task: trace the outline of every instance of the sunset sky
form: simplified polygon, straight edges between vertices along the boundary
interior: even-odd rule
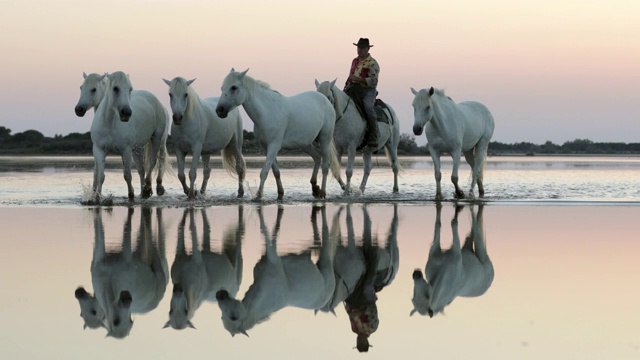
[[[89,131],[93,111],[79,119],[74,113],[83,73],[127,71],[135,88],[153,91],[168,108],[167,87],[161,78],[198,78],[193,86],[202,97],[219,96],[221,81],[233,66],[240,71],[250,67],[249,75],[271,84],[272,88],[286,95],[315,90],[314,78],[320,81],[338,79],[339,85],[344,84],[359,36],[369,38],[374,46],[370,52],[380,63],[379,97],[394,107],[400,119],[401,133],[412,133],[413,117],[411,88],[442,87],[455,101],[476,100],[490,107],[497,124],[492,140],[509,143],[523,141],[542,143],[549,140],[559,144],[579,138],[597,141],[640,142],[640,2],[636,0],[588,1],[543,0],[539,1],[459,0],[437,2],[421,0],[372,1],[356,0],[293,1],[137,0],[87,1],[71,0],[0,0],[0,72],[4,81],[0,94],[0,124],[17,133],[34,128],[47,136]],[[252,131],[250,119],[244,114],[245,128]],[[425,144],[424,135],[416,141]]]

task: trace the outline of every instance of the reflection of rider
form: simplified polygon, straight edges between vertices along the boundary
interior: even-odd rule
[[[377,94],[376,90],[380,68],[376,60],[369,54],[369,49],[374,45],[369,45],[369,38],[360,38],[357,44],[353,44],[357,46],[357,57],[353,59],[350,69],[349,76],[345,85],[345,92],[350,94],[355,94],[357,98],[361,99],[364,110],[367,123],[367,129],[368,138],[366,141],[366,145],[374,150],[377,149],[378,136],[377,117],[374,107],[375,99]]]
[[[380,291],[386,286],[391,283],[395,276],[396,267],[381,263],[380,249],[376,246],[372,246],[371,225],[371,220],[365,207],[364,210],[364,219],[363,242],[362,250],[366,267],[365,272],[360,279],[354,289],[345,300],[345,309],[349,316],[352,331],[357,334],[357,349],[361,352],[367,352],[370,346],[368,339],[371,334],[377,330],[379,323],[376,302],[377,298],[376,293]],[[393,261],[393,259],[386,259]]]

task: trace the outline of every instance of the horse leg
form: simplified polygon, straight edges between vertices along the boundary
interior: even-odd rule
[[[165,194],[165,188],[163,187],[162,182],[165,170],[167,151],[164,141],[160,145],[158,160],[158,171],[156,179],[156,195],[161,196]]]
[[[101,148],[97,146],[93,146],[93,151],[95,163],[94,168],[94,175],[93,192],[92,196],[96,204],[100,203],[101,192],[102,186],[104,182],[105,176],[105,166],[106,152]]]
[[[158,159],[158,155],[160,148],[160,139],[152,138],[150,143],[149,143],[143,148],[146,153],[144,157],[144,163],[143,171],[146,167],[146,172],[144,182],[145,182],[144,189],[142,196],[144,198],[148,198],[153,194],[152,187],[152,181],[153,171],[157,164]]]
[[[441,183],[441,178],[442,176],[441,171],[440,152],[432,147],[430,147],[430,152],[434,166],[434,175],[436,182],[436,195],[435,200],[442,200]]]
[[[278,198],[277,196],[277,201],[282,201],[283,199],[284,191],[281,180],[279,167],[277,161],[277,159],[275,159],[272,165],[272,172],[276,181]]]
[[[321,161],[321,155],[320,151],[312,145],[310,145],[301,149],[311,156],[314,162],[314,165],[310,182],[312,189],[312,195],[316,198],[320,198],[320,188],[317,184],[317,176]]]
[[[324,199],[326,198],[326,187],[328,176],[329,169],[331,162],[332,153],[331,148],[331,143],[333,134],[330,134],[325,142],[322,146],[322,173],[323,177],[322,180],[322,184],[319,198]]]
[[[150,179],[145,177],[145,157],[143,151],[145,151],[148,144],[143,148],[134,148],[132,152],[133,161],[139,176],[140,182],[141,193],[141,197],[145,199],[151,197],[151,188]]]
[[[476,169],[474,169],[474,173],[476,177],[478,188],[480,198],[483,197],[485,193],[483,183],[483,175],[485,162],[488,149],[488,143],[482,142],[476,146],[475,155],[476,155],[475,160]]]
[[[189,201],[193,201],[196,197],[197,190],[195,188],[195,183],[197,176],[197,171],[200,158],[201,154],[202,146],[201,144],[194,144],[192,147],[192,161],[190,166],[189,177],[190,182],[188,198]]]
[[[361,192],[364,193],[367,181],[371,171],[372,167],[372,153],[369,148],[365,148],[363,152],[364,170],[363,176],[360,187]]]
[[[128,148],[122,151],[123,171],[123,175],[124,179],[127,184],[128,192],[128,200],[133,203],[134,200],[134,189],[131,182],[132,180],[131,170],[132,154],[132,149]]]
[[[399,193],[398,178],[399,167],[397,151],[397,146],[393,147],[391,142],[387,142],[386,147],[388,153],[391,161],[391,165],[394,176],[394,180],[393,193]]]
[[[459,150],[454,150],[451,155],[453,159],[453,167],[452,171],[451,180],[454,185],[455,189],[455,194],[456,198],[464,198],[464,193],[460,188],[458,182],[459,179],[458,174],[459,164],[460,166],[461,151]]]
[[[341,179],[339,179],[340,188],[346,192],[349,191],[350,187],[350,180],[352,173],[352,169],[350,174],[349,170],[349,166],[347,165],[346,173],[346,177],[347,177],[346,183]],[[341,154],[337,154],[337,161],[341,163],[342,156]]]
[[[279,150],[279,146],[275,145],[271,145],[267,150],[267,155],[264,163],[260,173],[260,182],[258,190],[254,199],[255,202],[261,199],[263,194],[264,184],[267,178],[270,169],[271,169],[274,162],[277,154]],[[276,180],[279,181],[279,178]],[[281,184],[278,186],[281,187]]]
[[[326,207],[321,207],[322,227],[322,237],[321,252],[317,264],[317,266],[323,278],[324,290],[325,297],[323,303],[323,307],[328,302],[335,288],[335,279],[336,281],[333,262],[336,250],[337,242],[338,242],[337,237],[329,235],[329,228],[326,213]],[[316,216],[312,216],[312,222],[316,223]]]
[[[176,146],[175,149],[175,153],[177,162],[178,172],[178,177],[181,184],[183,188],[183,193],[184,191],[185,195],[189,195],[189,188],[187,187],[185,173],[184,171],[185,167],[185,163],[186,153],[180,148]]]
[[[211,171],[210,162],[210,155],[208,154],[204,154],[200,156],[202,156],[203,168],[203,178],[200,190],[200,193],[204,195],[205,194],[209,178],[210,178]]]
[[[475,148],[473,148],[463,153],[466,161],[470,166],[472,170],[472,179],[470,187],[469,196],[472,197],[474,196],[473,192],[475,185],[477,182],[477,172],[475,158],[474,154],[475,152]]]
[[[238,176],[238,190],[237,197],[241,199],[244,195],[244,182],[246,171],[246,166],[245,161],[242,154],[242,143],[238,144],[236,140],[236,146],[234,146],[232,150],[235,157],[235,162],[236,172]]]

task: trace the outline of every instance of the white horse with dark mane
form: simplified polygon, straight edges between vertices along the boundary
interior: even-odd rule
[[[457,206],[451,225],[453,236],[453,243],[451,249],[442,251],[440,243],[441,211],[441,205],[438,203],[434,235],[434,241],[431,247],[428,260],[425,269],[425,278],[420,270],[416,269],[413,273],[414,288],[412,301],[414,308],[411,312],[432,317],[436,314],[444,312],[444,308],[453,302],[456,297],[477,297],[483,295],[492,284],[494,277],[494,268],[488,255],[484,236],[483,217],[483,205],[479,205],[477,213],[470,208],[472,219],[472,228],[461,248],[458,232],[458,215],[464,206]]]
[[[223,236],[223,249],[222,253],[211,252],[210,235],[210,227],[205,208],[201,210],[203,225],[203,233],[202,250],[198,246],[198,239],[194,216],[194,209],[185,210],[183,217],[179,225],[177,246],[175,259],[171,269],[171,274],[174,287],[170,305],[169,319],[164,327],[171,327],[175,329],[195,328],[192,322],[194,315],[204,301],[215,301],[216,291],[226,290],[233,298],[239,289],[242,278],[242,265],[243,267],[241,244],[244,233],[243,206],[238,206],[238,223],[226,229]],[[188,255],[185,248],[185,225],[187,213],[189,212],[192,254]]]
[[[413,131],[415,135],[421,135],[424,127],[430,153],[433,160],[436,183],[436,199],[442,199],[441,184],[441,173],[440,156],[443,152],[451,154],[453,161],[453,168],[451,178],[455,188],[455,196],[462,199],[465,195],[458,185],[458,170],[462,153],[472,169],[472,177],[469,195],[473,196],[474,186],[478,185],[479,196],[484,196],[483,173],[488,146],[494,131],[494,119],[487,107],[480,103],[472,101],[456,103],[441,90],[432,88],[417,91],[411,87],[411,90],[415,96],[413,103],[415,121]]]
[[[330,167],[335,178],[340,179],[340,165],[337,159],[333,139],[335,120],[335,112],[326,97],[315,91],[306,92],[290,97],[286,97],[273,90],[265,83],[247,76],[248,70],[237,72],[233,68],[223,81],[222,92],[216,111],[221,118],[226,118],[231,110],[242,105],[254,124],[254,136],[266,153],[266,159],[260,174],[260,184],[255,199],[262,199],[264,184],[271,168],[277,184],[278,201],[283,199],[284,191],[280,177],[280,172],[276,157],[281,149],[300,149],[311,155],[315,162],[311,180],[313,196],[319,198],[325,198],[327,177]],[[321,162],[323,178],[321,187],[317,187],[317,174]]]
[[[242,155],[243,129],[242,120],[238,109],[231,110],[225,120],[218,117],[215,110],[219,99],[215,97],[201,99],[195,90],[191,85],[196,79],[188,80],[181,77],[177,77],[170,81],[163,79],[169,87],[170,104],[173,114],[173,122],[171,126],[171,134],[178,165],[178,177],[189,200],[195,199],[197,190],[195,186],[197,168],[201,156],[203,163],[203,178],[200,193],[205,193],[211,170],[209,163],[211,155],[221,151],[224,168],[233,176],[238,179],[238,188],[237,197],[241,198],[244,194],[243,182],[245,175],[245,162]],[[187,187],[184,171],[186,153],[191,153],[192,157],[189,175],[190,183]]]
[[[108,85],[108,80],[106,76],[95,73],[87,74],[83,72],[83,76],[84,80],[82,85],[80,87],[81,93],[77,104],[75,107],[75,112],[78,117],[83,117],[87,111],[93,108],[94,112],[99,106]]]
[[[270,315],[288,306],[316,310],[323,308],[331,299],[335,286],[335,278],[333,268],[333,258],[335,250],[335,240],[329,236],[325,208],[322,206],[322,230],[320,255],[317,264],[312,262],[310,249],[300,254],[290,254],[279,256],[276,249],[278,233],[283,212],[282,208],[278,209],[277,218],[272,237],[267,230],[261,208],[257,209],[260,219],[260,227],[265,239],[266,253],[255,266],[253,273],[254,281],[241,301],[235,299],[225,290],[218,291],[216,295],[222,314],[223,325],[232,336],[239,333],[247,335],[247,331],[256,325],[269,319]],[[317,230],[317,210],[314,209],[311,220]]]
[[[102,187],[105,177],[105,161],[108,151],[115,151],[121,155],[124,168],[124,178],[127,184],[129,201],[134,201],[134,190],[132,185],[131,164],[133,159],[140,178],[141,192],[142,198],[149,198],[152,193],[151,177],[154,169],[158,163],[156,183],[156,191],[157,195],[163,195],[165,190],[162,184],[162,179],[166,162],[166,140],[168,135],[169,121],[167,112],[158,99],[148,91],[140,90],[133,90],[129,77],[124,73],[119,71],[112,74],[104,75],[98,83],[106,82],[106,88],[101,101],[93,106],[97,107],[91,127],[91,137],[93,144],[93,152],[95,163],[93,184],[94,202],[100,203]],[[79,115],[86,111],[84,105],[76,105],[76,113]],[[91,92],[94,87],[86,87],[87,91]]]
[[[124,227],[121,252],[107,252],[101,212],[98,208],[94,214],[94,222],[95,240],[91,272],[94,295],[90,294],[82,286],[76,289],[75,296],[81,306],[81,315],[85,322],[85,327],[105,327],[110,337],[123,338],[128,336],[133,325],[131,313],[147,313],[156,308],[164,295],[168,279],[168,268],[165,256],[163,227],[160,208],[157,210],[158,226],[157,236],[153,235],[151,223],[151,209],[145,207],[141,211],[141,218],[135,251],[133,251],[131,239],[131,221],[134,210],[130,207]],[[152,240],[157,237],[157,244]]]
[[[347,192],[351,192],[351,180],[357,147],[361,144],[366,132],[366,122],[349,95],[335,86],[335,81],[325,81],[320,83],[315,79],[315,84],[318,91],[327,97],[332,104],[336,114],[336,122],[334,134],[334,141],[339,161],[343,154],[347,153],[346,184],[340,180],[341,187]],[[383,109],[388,119],[389,123],[377,121],[379,135],[378,140],[378,149],[384,147],[388,158],[390,160],[394,178],[393,192],[398,193],[398,175],[399,167],[397,149],[400,138],[399,122],[394,110],[388,104],[386,109]],[[362,151],[364,163],[364,174],[360,186],[360,191],[364,192],[372,167],[372,149],[365,147]]]

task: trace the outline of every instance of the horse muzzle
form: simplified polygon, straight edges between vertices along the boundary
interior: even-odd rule
[[[79,117],[83,117],[85,114],[87,109],[84,107],[79,105],[75,107],[75,114]]]
[[[414,270],[413,275],[412,273],[412,277],[414,280],[418,280],[422,278],[422,272],[419,270]]]
[[[217,301],[221,301],[225,300],[229,298],[229,293],[225,290],[220,290],[216,292],[216,299]]]
[[[421,135],[423,131],[423,127],[421,126],[415,126],[414,125],[413,130],[414,135],[418,135],[417,136]]]
[[[78,287],[75,291],[75,297],[76,299],[80,299],[84,298],[88,296],[88,294],[84,288],[82,287]]]
[[[172,117],[173,121],[174,124],[179,126],[180,125],[182,124],[183,116],[182,114],[176,114],[174,113]]]
[[[123,122],[128,122],[131,116],[132,116],[132,112],[131,108],[127,107],[123,108],[119,111],[120,120]]]
[[[221,106],[217,106],[216,109],[216,114],[221,118],[226,118],[228,114],[228,110],[225,107]]]

